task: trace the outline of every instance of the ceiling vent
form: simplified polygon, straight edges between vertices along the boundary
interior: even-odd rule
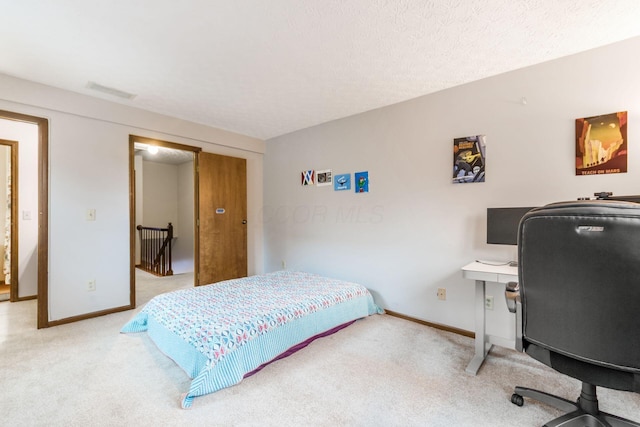
[[[94,82],[89,81],[86,88],[104,93],[109,95],[116,96],[121,98],[130,100],[135,99],[136,95],[113,88],[101,85]]]

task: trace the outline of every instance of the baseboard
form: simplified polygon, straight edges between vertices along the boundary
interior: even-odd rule
[[[385,309],[385,313],[391,316],[399,318],[421,324],[427,326],[468,337],[475,338],[475,334],[474,332],[461,329],[449,326],[431,322],[429,322],[409,316],[399,313]]]
[[[61,325],[66,324],[97,317],[129,310],[135,308],[131,306],[123,306],[116,308],[94,312],[53,321],[49,321],[46,327],[58,326]]]

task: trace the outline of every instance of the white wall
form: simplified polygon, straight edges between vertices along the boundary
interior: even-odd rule
[[[47,118],[50,124],[49,205],[49,320],[52,321],[129,305],[129,135],[133,134],[166,141],[201,147],[203,151],[246,158],[248,167],[248,207],[250,216],[257,219],[263,202],[262,191],[262,162],[264,142],[257,139],[140,110],[126,106],[6,76],[0,75],[0,109]],[[261,223],[253,222],[249,228],[248,240],[249,248],[249,274],[261,273],[263,269],[263,233]],[[96,209],[97,221],[85,221],[86,212],[88,208]],[[96,289],[93,293],[86,290],[87,281],[96,279]],[[36,207],[23,206],[20,210],[30,208],[35,213]]]
[[[166,228],[170,221],[177,228],[179,227],[178,212],[178,169],[176,165],[166,164],[147,161],[143,161],[143,187],[142,192],[144,211],[142,225],[149,227]]]
[[[612,191],[617,195],[640,194],[640,137],[635,130],[640,122],[640,81],[638,77],[640,38],[490,78],[381,109],[310,128],[267,141],[265,160],[265,271],[279,270],[284,259],[288,268],[305,270],[360,282],[372,290],[378,303],[387,309],[425,320],[468,330],[474,330],[473,283],[462,278],[460,268],[474,259],[510,260],[516,257],[515,247],[486,245],[486,207],[539,205],[591,195],[598,191]],[[629,173],[601,176],[575,176],[575,119],[628,110]],[[485,183],[452,184],[452,139],[477,134],[487,135],[487,171]],[[331,168],[334,174],[369,170],[371,193],[335,192],[329,187],[301,187],[300,174],[302,170]],[[495,311],[489,313],[488,332],[507,338],[513,336],[513,327],[503,301],[503,288],[490,284],[487,294],[495,296]],[[447,301],[437,300],[436,289],[447,288]]]
[[[37,295],[37,259],[38,225],[37,217],[38,209],[38,125],[10,120],[0,119],[0,138],[8,140],[18,141],[18,239],[18,297],[23,298]],[[24,212],[30,213],[31,220],[25,219]]]

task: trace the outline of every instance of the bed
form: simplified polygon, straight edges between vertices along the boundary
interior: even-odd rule
[[[370,293],[364,286],[303,272],[279,271],[161,294],[149,301],[138,314],[122,328],[121,333],[146,332],[161,351],[176,362],[192,379],[189,390],[181,397],[182,408],[190,408],[194,398],[234,385],[263,368],[267,364],[301,349],[315,339],[335,332],[359,319],[382,311],[375,303]]]

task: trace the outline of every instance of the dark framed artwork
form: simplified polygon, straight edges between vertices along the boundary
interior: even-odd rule
[[[454,138],[453,155],[453,183],[462,183],[485,182],[486,153],[486,137],[482,135]]]

